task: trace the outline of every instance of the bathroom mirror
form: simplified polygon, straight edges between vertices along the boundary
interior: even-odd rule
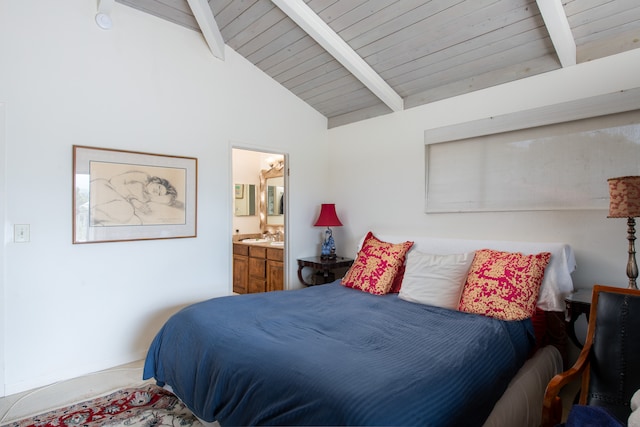
[[[244,184],[236,183],[234,186],[234,216],[251,216],[256,215],[256,185],[252,184]]]
[[[272,232],[279,231],[283,231],[284,227],[285,198],[283,168],[273,168],[261,171],[260,192],[260,211],[261,229]]]
[[[266,196],[267,206],[267,213],[268,221],[270,216],[280,216],[284,214],[284,177],[277,177],[275,178],[270,178],[266,180],[266,184],[267,192]]]

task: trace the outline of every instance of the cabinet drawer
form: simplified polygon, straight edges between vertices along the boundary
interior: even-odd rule
[[[247,256],[248,254],[248,252],[249,246],[242,244],[233,244],[233,254],[239,255],[243,255]]]
[[[261,258],[265,259],[266,257],[266,249],[268,248],[257,246],[249,246],[249,255],[250,257]]]
[[[279,261],[283,261],[283,252],[285,252],[281,249],[271,248],[267,248],[266,257],[267,259],[272,260]]]

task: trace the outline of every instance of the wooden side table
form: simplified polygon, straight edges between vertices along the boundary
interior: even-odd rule
[[[583,289],[574,292],[565,298],[565,303],[568,316],[567,319],[567,333],[574,345],[581,349],[584,345],[578,341],[575,331],[575,323],[578,317],[582,314],[584,314],[588,324],[591,306],[592,294],[592,289]]]
[[[307,286],[319,285],[329,283],[335,281],[335,270],[348,268],[353,264],[354,259],[337,256],[339,257],[333,260],[322,259],[319,255],[313,257],[301,258],[297,260],[298,262],[298,277],[301,283]],[[305,266],[314,270],[314,278],[316,279],[313,284],[305,282],[302,273]]]

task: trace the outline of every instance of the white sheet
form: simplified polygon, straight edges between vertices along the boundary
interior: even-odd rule
[[[628,419],[628,427],[640,427],[640,390],[637,390],[632,397],[630,405],[632,412]]]
[[[543,399],[547,384],[553,376],[563,371],[563,364],[560,352],[554,346],[546,346],[535,353],[523,366],[512,380],[504,394],[495,405],[491,413],[482,427],[502,427],[507,426],[530,427],[537,427],[541,424]]]
[[[518,252],[529,255],[547,251],[552,254],[551,259],[546,269],[538,300],[538,307],[546,311],[564,312],[565,308],[564,300],[574,289],[571,274],[576,268],[575,256],[572,249],[568,244],[549,242],[501,241],[485,240],[472,240],[437,238],[422,236],[416,236],[385,234],[379,234],[373,233],[380,240],[392,243],[398,243],[406,241],[415,241],[412,249],[426,253],[444,255],[468,252],[483,249],[492,249],[501,251]],[[364,237],[359,241],[358,248],[362,245]]]

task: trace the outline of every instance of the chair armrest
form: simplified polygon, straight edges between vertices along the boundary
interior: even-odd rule
[[[543,402],[542,415],[542,427],[553,427],[561,423],[562,413],[562,403],[558,395],[564,386],[569,383],[589,372],[588,370],[590,359],[591,342],[589,340],[584,346],[578,358],[573,366],[568,370],[554,376],[547,385]]]

